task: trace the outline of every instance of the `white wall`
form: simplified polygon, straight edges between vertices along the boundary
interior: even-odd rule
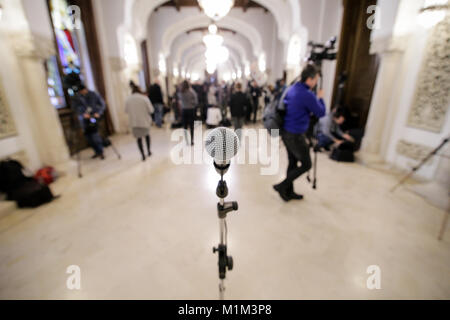
[[[439,133],[435,133],[428,131],[414,128],[407,125],[408,116],[413,102],[419,74],[424,56],[429,33],[420,29],[414,31],[414,36],[410,37],[405,51],[401,74],[401,78],[395,80],[404,82],[401,92],[394,93],[398,96],[398,104],[393,124],[393,131],[389,141],[385,160],[390,163],[393,163],[396,167],[408,169],[415,165],[417,162],[402,155],[398,154],[396,149],[399,141],[403,140],[434,148],[439,145],[444,138],[450,133],[450,113],[447,111],[445,123],[443,130]],[[417,174],[427,179],[432,179],[439,163],[439,158],[435,157],[434,159],[420,169]]]
[[[445,122],[441,132],[437,133],[408,126],[407,120],[410,112],[419,79],[419,75],[426,52],[428,42],[431,32],[424,29],[417,23],[419,8],[423,5],[423,0],[404,0],[394,1],[380,0],[379,3],[382,15],[381,29],[372,31],[372,46],[371,50],[380,54],[382,69],[385,65],[392,69],[378,73],[376,87],[366,129],[369,138],[366,150],[378,153],[384,161],[400,169],[409,170],[419,162],[397,153],[397,147],[400,140],[428,147],[434,149],[450,133],[450,111],[445,116]],[[418,171],[417,175],[426,179],[435,179],[439,168],[440,175],[445,174],[450,177],[449,168],[441,163],[449,159],[436,157]],[[390,10],[395,10],[393,15]],[[375,141],[374,145],[369,144]]]
[[[121,57],[123,52],[123,35],[118,30],[120,26],[124,23],[125,16],[124,7],[124,0],[95,0],[95,2],[99,2],[99,6],[102,10],[101,9],[103,28],[103,35],[107,48],[107,55],[114,57]]]

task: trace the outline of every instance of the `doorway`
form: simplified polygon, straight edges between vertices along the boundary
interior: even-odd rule
[[[339,105],[347,108],[351,116],[347,125],[356,128],[364,128],[366,124],[368,116],[378,71],[379,65],[379,57],[375,54],[370,54],[370,41],[371,29],[369,29],[367,22],[372,14],[367,13],[368,6],[377,4],[377,0],[343,0],[344,11],[337,62],[332,105],[334,106]]]
[[[71,101],[75,94],[77,84],[82,83],[90,90],[96,91],[105,100],[106,106],[105,115],[100,122],[99,129],[101,135],[105,138],[114,132],[106,100],[106,94],[94,16],[94,11],[91,0],[47,0],[48,8],[54,36],[56,55],[47,61],[46,66],[50,99],[54,107],[57,108],[66,141],[72,155],[88,147],[86,140],[82,131],[79,127],[76,117],[71,108]],[[70,14],[72,5],[77,6],[82,14],[80,21],[74,21]]]

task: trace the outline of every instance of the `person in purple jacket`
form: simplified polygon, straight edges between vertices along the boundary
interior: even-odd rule
[[[313,65],[307,65],[302,72],[301,77],[301,81],[291,86],[284,100],[285,110],[284,127],[282,131],[282,139],[287,149],[289,162],[286,179],[273,187],[284,201],[288,201],[293,199],[302,200],[303,196],[295,193],[293,187],[293,182],[303,174],[311,169],[311,162],[309,146],[305,135],[309,127],[311,113],[314,114],[318,119],[326,115],[326,108],[323,99],[323,90],[319,90],[317,96],[312,91],[316,86],[318,82],[320,74],[319,69]],[[298,162],[302,163],[298,167]]]

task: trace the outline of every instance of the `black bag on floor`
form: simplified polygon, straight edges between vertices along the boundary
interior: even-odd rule
[[[355,161],[354,154],[353,150],[349,149],[343,149],[337,148],[333,150],[330,156],[331,159],[340,162],[353,162]]]
[[[53,196],[48,186],[41,184],[33,179],[30,179],[19,188],[11,191],[8,196],[12,200],[16,201],[19,208],[35,208],[41,205],[49,202],[53,200]]]
[[[0,161],[0,192],[6,193],[8,197],[8,200],[16,201],[18,206],[21,208],[28,207],[34,208],[51,201],[54,198],[48,186],[41,184],[34,179],[26,177],[22,172],[23,166],[18,162],[14,160]]]

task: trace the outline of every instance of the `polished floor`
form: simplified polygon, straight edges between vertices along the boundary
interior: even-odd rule
[[[120,161],[109,148],[106,161],[89,160],[90,152],[82,153],[84,178],[79,180],[74,172],[62,178],[52,187],[55,193],[63,195],[59,200],[34,210],[16,210],[0,219],[0,299],[218,299],[217,256],[212,253],[212,247],[218,243],[219,235],[215,190],[219,177],[211,165],[175,165],[168,157],[173,144],[169,129],[152,129],[153,157],[143,164],[132,136],[116,136],[113,141],[124,157]],[[403,188],[392,194],[389,189],[396,181],[396,175],[368,168],[360,164],[344,164],[331,161],[324,155],[320,155],[318,190],[314,191],[304,177],[296,182],[296,189],[307,197],[303,201],[285,203],[273,192],[272,185],[280,181],[286,166],[285,156],[282,151],[280,174],[273,176],[261,176],[259,165],[234,165],[226,176],[230,191],[229,200],[238,200],[240,207],[238,213],[231,214],[228,219],[229,253],[234,257],[235,269],[227,274],[225,297],[229,299],[450,299],[450,230],[441,242],[436,238],[445,212],[429,204],[419,196]],[[81,269],[81,291],[66,289],[66,267],[77,264]],[[377,264],[381,270],[381,290],[368,290],[366,268]]]

